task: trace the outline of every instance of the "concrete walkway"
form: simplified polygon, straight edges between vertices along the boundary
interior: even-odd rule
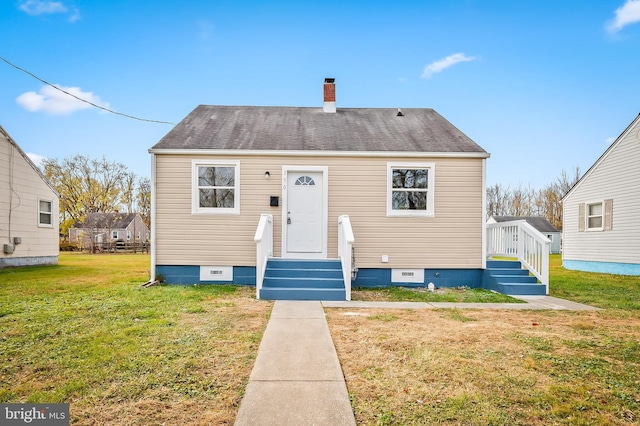
[[[355,418],[350,403],[344,378],[334,345],[330,334],[321,302],[293,301],[276,301],[259,349],[256,361],[236,419],[235,425],[297,425],[355,425]]]
[[[560,310],[583,311],[594,311],[599,309],[594,307],[570,301],[549,296],[511,296],[528,303],[462,303],[440,302],[386,302],[364,301],[326,301],[322,302],[323,307],[334,308],[382,308],[405,309],[444,309],[448,308],[469,309],[496,309],[519,310]]]
[[[528,303],[516,304],[498,303],[388,302],[368,302],[360,301],[342,302],[276,301],[258,351],[257,358],[234,425],[286,426],[291,425],[356,425],[350,402],[345,381],[324,313],[323,307],[342,308],[375,308],[420,309],[453,308],[534,310],[572,310],[576,311],[597,310],[593,307],[548,296],[517,296]]]

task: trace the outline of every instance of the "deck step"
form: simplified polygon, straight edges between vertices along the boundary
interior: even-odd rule
[[[547,287],[539,282],[535,276],[530,275],[529,271],[522,268],[521,262],[515,261],[501,261],[489,260],[487,263],[485,284],[485,288],[505,294],[514,295],[546,295]]]
[[[497,283],[495,290],[501,293],[509,295],[518,295],[522,296],[527,295],[529,296],[546,295],[546,286],[538,283],[537,284],[519,283],[505,282]]]

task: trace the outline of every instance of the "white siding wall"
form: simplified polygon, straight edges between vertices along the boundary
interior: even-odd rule
[[[624,263],[640,263],[640,135],[640,120],[636,120],[635,125],[630,127],[590,171],[580,183],[565,199],[563,205],[563,259],[572,260]],[[613,199],[612,231],[590,231],[578,232],[578,207],[580,203],[589,203],[602,201],[606,199]]]
[[[241,175],[240,190],[241,194],[240,215],[191,215],[191,168],[193,159],[214,159],[205,156],[156,155],[156,226],[157,264],[172,265],[199,265],[206,264],[248,266],[255,266],[255,245],[253,237],[261,213],[272,213],[274,217],[274,256],[281,256],[282,165],[328,166],[329,216],[328,257],[337,258],[337,217],[343,214],[350,214],[355,236],[356,263],[359,268],[480,268],[482,264],[483,194],[482,159],[394,158],[392,162],[435,162],[435,217],[386,217],[387,159],[354,157],[283,157],[265,156],[217,157],[215,159],[239,160]],[[270,195],[280,196],[281,207],[269,207]],[[381,255],[389,255],[389,263],[381,263]],[[270,177],[265,179],[265,171],[270,171]]]
[[[0,132],[0,264],[19,258],[44,257],[57,256],[59,252],[59,218],[58,214],[59,204],[57,195],[44,181],[15,147]],[[52,202],[52,216],[53,228],[38,227],[38,209],[39,199]],[[22,244],[16,245],[14,254],[4,254],[3,245],[9,243],[13,243],[14,236],[22,238]],[[11,223],[9,223],[9,215],[10,205],[12,206],[11,213]]]

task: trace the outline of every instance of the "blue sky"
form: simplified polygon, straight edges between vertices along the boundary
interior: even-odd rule
[[[532,1],[463,0],[419,1],[252,1],[4,0],[0,2],[0,56],[52,84],[103,107],[140,118],[177,123],[199,104],[228,105],[271,105],[321,107],[323,78],[336,77],[338,107],[432,107],[490,153],[486,183],[540,188],[555,180],[563,170],[587,170],[640,111],[640,0],[600,0],[596,2],[544,0]],[[136,120],[91,107],[0,61],[0,123],[27,153],[35,157],[65,158],[77,154],[120,162],[141,176],[150,176],[149,149],[173,126]]]

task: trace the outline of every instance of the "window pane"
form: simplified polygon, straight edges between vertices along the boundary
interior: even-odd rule
[[[39,206],[41,212],[46,212],[50,213],[51,211],[51,202],[45,201],[40,201],[39,204],[40,208]]]
[[[40,213],[40,224],[42,224],[51,225],[52,223],[51,219],[52,215],[48,213]]]
[[[428,189],[428,169],[393,169],[393,188],[401,188],[424,189]]]
[[[201,186],[233,187],[235,184],[235,167],[221,167],[199,167],[198,172],[198,185]]]
[[[602,226],[602,216],[593,216],[595,217],[590,217],[588,220],[588,227],[591,228],[601,228]]]
[[[427,192],[399,191],[394,191],[392,194],[392,210],[427,210]]]
[[[589,207],[589,216],[598,215],[602,216],[602,204],[600,203],[596,204],[590,204]]]
[[[199,189],[199,206],[206,208],[234,208],[234,190],[230,189]]]

